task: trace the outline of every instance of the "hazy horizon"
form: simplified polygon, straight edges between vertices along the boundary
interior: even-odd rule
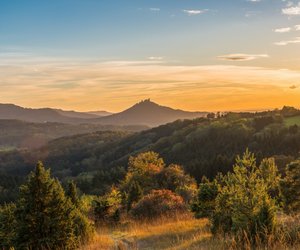
[[[279,108],[285,105],[299,107],[300,91],[300,1],[270,0],[254,0],[202,1],[190,0],[142,1],[134,0],[126,1],[114,0],[110,1],[82,0],[38,1],[34,0],[22,1],[11,0],[0,2],[0,84],[1,90],[0,103],[10,103],[33,108],[48,107],[80,111],[103,110],[114,112],[122,111],[140,100],[149,98],[159,104],[182,110],[199,111],[261,110]]]
[[[145,100],[137,100],[136,102],[131,104],[132,105],[127,106],[122,109],[115,111],[101,109],[101,106],[99,109],[89,110],[66,109],[64,109],[58,106],[39,106],[33,107],[27,106],[23,106],[16,103],[0,103],[0,104],[9,105],[15,105],[23,108],[30,109],[48,109],[46,108],[55,109],[66,111],[70,111],[87,113],[98,112],[109,112],[107,113],[115,114],[126,110],[132,107],[140,102]],[[159,103],[154,100],[150,99],[152,103],[153,102],[161,106],[163,106],[171,108],[177,110],[181,110],[191,112],[260,112],[264,111],[280,109],[287,105],[279,107],[264,108],[256,109],[241,109],[221,110],[203,110],[199,109],[191,110],[184,110],[179,108],[175,106],[167,106],[163,104]],[[299,108],[297,107],[295,106],[295,108]]]

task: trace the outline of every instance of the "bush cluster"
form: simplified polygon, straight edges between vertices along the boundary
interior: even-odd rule
[[[300,235],[300,227],[295,225],[292,229],[287,230],[278,220],[279,215],[284,211],[294,213],[299,211],[300,199],[298,195],[300,188],[300,162],[297,161],[287,165],[284,178],[280,175],[273,159],[263,159],[258,166],[254,155],[247,150],[242,157],[237,157],[233,170],[224,176],[220,174],[211,181],[204,177],[199,186],[197,201],[191,205],[196,217],[210,217],[213,234],[230,235],[234,237],[236,242],[243,245],[246,242],[252,245],[260,243],[267,243],[271,237],[273,241],[285,239],[288,242],[293,243],[300,240],[298,236],[290,242],[289,236],[289,232],[293,232],[292,235]]]
[[[111,192],[95,200],[94,208],[95,217],[101,221],[116,221],[124,213],[132,216],[135,218],[152,218],[163,215],[168,215],[173,214],[179,211],[187,210],[188,205],[194,198],[197,192],[197,186],[195,180],[184,172],[181,166],[173,164],[166,166],[163,159],[155,152],[145,152],[129,158],[127,175],[118,187],[113,190],[119,194],[116,196]]]
[[[187,206],[184,202],[183,198],[169,190],[152,190],[149,194],[145,196],[137,203],[132,207],[131,213],[135,218],[142,219],[152,219],[157,218],[161,216],[172,216],[178,212],[182,212],[186,210]]]

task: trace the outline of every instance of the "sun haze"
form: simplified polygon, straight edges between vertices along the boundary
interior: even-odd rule
[[[51,107],[83,111],[98,110],[120,111],[143,99],[150,98],[161,104],[187,110],[203,110],[207,111],[230,110],[257,110],[281,107],[285,105],[299,107],[300,93],[300,2],[279,0],[235,0],[221,1],[217,0],[203,1],[187,0],[142,1],[138,0],[127,1],[115,0],[108,1],[84,0],[39,1],[33,0],[22,1],[13,0],[0,2],[0,103],[12,103],[27,107]]]

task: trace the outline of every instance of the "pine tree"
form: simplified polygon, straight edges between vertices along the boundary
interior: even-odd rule
[[[17,205],[17,219],[18,223],[17,246],[18,249],[75,249],[78,243],[74,231],[74,213],[75,209],[70,200],[66,198],[62,187],[58,181],[50,177],[50,171],[45,169],[40,161],[36,167],[35,171],[30,174],[28,180],[20,189],[20,198]]]
[[[218,187],[219,186],[216,180],[211,181],[204,176],[199,186],[199,190],[197,199],[192,205],[192,210],[197,218],[209,217],[212,216],[213,211],[215,207],[215,200],[219,192]]]
[[[73,182],[75,181],[71,181],[70,183],[69,181],[67,195],[71,200],[71,201],[75,206],[76,208],[80,208],[80,200],[78,196],[77,187],[75,183]]]
[[[256,160],[253,154],[247,150],[242,157],[238,157],[234,166],[233,173],[228,173],[224,178],[224,183],[217,196],[215,202],[215,207],[212,218],[212,229],[213,233],[221,232],[226,233],[233,233],[237,240],[241,240],[247,239],[254,243],[256,239],[265,240],[267,235],[272,233],[276,225],[276,218],[275,214],[278,208],[275,197],[270,196],[271,191],[278,187],[270,185],[270,175],[277,179],[276,169],[271,159],[263,161],[260,168],[256,166]]]

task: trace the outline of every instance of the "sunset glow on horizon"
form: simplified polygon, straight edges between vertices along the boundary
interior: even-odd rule
[[[0,1],[0,103],[13,103],[21,106],[34,108],[49,107],[80,111],[103,110],[117,112],[126,109],[141,100],[149,98],[159,104],[186,110],[201,111],[258,110],[280,108],[285,105],[300,107],[300,1],[270,0],[230,0],[226,1],[168,0],[132,0],[126,1],[114,0],[106,1],[84,0],[39,1],[35,0],[21,1]]]

